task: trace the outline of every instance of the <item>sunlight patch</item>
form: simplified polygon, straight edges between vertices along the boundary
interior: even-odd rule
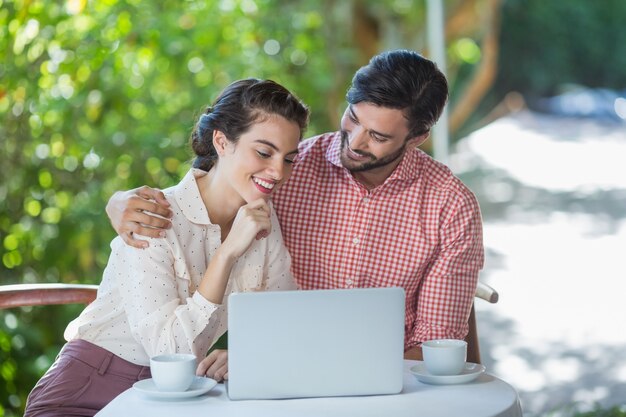
[[[582,122],[576,119],[543,115],[522,111],[498,120],[474,132],[466,138],[467,152],[480,158],[490,167],[505,171],[513,178],[528,186],[557,191],[568,191],[581,190],[588,193],[600,189],[617,188],[626,189],[626,165],[622,163],[626,158],[626,136],[622,133],[615,133],[615,128],[591,121]]]
[[[522,358],[515,356],[509,356],[500,359],[496,365],[495,374],[503,376],[509,383],[518,389],[529,391],[535,391],[540,390],[546,386],[547,382],[545,376],[532,365]]]

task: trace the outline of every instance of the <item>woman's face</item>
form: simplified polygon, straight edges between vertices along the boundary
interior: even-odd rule
[[[225,151],[218,161],[219,169],[225,169],[226,177],[234,191],[241,197],[243,204],[262,198],[267,200],[272,194],[291,174],[294,161],[297,155],[297,149],[300,136],[300,129],[297,123],[290,121],[278,115],[270,115],[259,119],[246,133],[242,135],[237,143],[226,142]]]

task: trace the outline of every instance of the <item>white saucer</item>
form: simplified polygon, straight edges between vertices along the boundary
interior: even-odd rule
[[[151,398],[160,399],[174,399],[194,397],[201,395],[209,391],[216,386],[217,381],[204,377],[196,377],[196,378],[189,389],[185,391],[174,392],[162,391],[158,390],[153,380],[151,379],[147,379],[141,380],[133,384],[133,388],[145,395]]]
[[[485,367],[484,365],[467,362],[462,372],[458,375],[441,376],[437,375],[433,375],[428,372],[423,361],[419,361],[418,364],[410,368],[410,372],[421,382],[429,384],[439,385],[460,384],[472,381],[485,371]]]

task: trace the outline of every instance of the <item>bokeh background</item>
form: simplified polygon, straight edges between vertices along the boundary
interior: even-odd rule
[[[354,71],[383,49],[409,48],[429,56],[426,26],[426,0],[164,0],[160,2],[104,0],[0,0],[0,284],[47,282],[98,283],[109,254],[109,243],[114,235],[103,209],[112,192],[147,184],[161,188],[175,184],[190,165],[188,138],[195,118],[225,85],[238,78],[272,78],[296,92],[313,110],[308,135],[337,130],[347,88]],[[538,157],[545,170],[537,179],[540,185],[573,156],[540,141],[522,139],[531,132],[580,138],[579,120],[598,138],[613,137],[623,145],[626,123],[626,2],[622,0],[444,0],[446,71],[450,81],[449,128],[453,149],[452,166],[478,195],[486,222],[486,242],[490,243],[485,279],[505,295],[496,308],[479,306],[479,331],[488,367],[518,387],[526,415],[626,415],[626,374],[609,382],[620,389],[608,389],[600,371],[588,396],[574,396],[581,374],[549,361],[547,372],[566,376],[537,383],[537,369],[551,351],[536,352],[510,335],[525,338],[511,320],[524,321],[526,311],[536,311],[533,297],[548,290],[553,307],[597,283],[593,269],[578,280],[557,281],[558,268],[552,268],[542,283],[530,282],[520,271],[535,276],[555,259],[523,250],[536,245],[536,236],[512,233],[533,225],[519,221],[539,206],[541,213],[563,213],[562,204],[579,214],[588,205],[603,218],[606,233],[624,237],[625,183],[599,184],[606,194],[554,194],[549,187],[528,186],[519,176],[512,179],[509,170],[517,162],[521,171],[535,169]],[[27,394],[58,353],[65,324],[81,310],[79,306],[20,308],[0,312],[0,416],[21,416]],[[602,372],[624,363],[625,315],[610,309],[598,322],[611,322],[606,331],[618,336]],[[608,178],[626,178],[614,151],[585,152],[580,164],[610,158]],[[562,320],[570,324],[592,315],[594,303],[603,304],[603,299],[581,297]],[[626,241],[615,239],[605,247],[618,258],[626,247]],[[589,356],[563,348],[561,354],[578,363],[590,362]],[[571,240],[578,227],[566,222],[555,233]],[[594,218],[584,218],[582,235],[597,229]],[[538,401],[547,384],[563,393]],[[623,269],[609,271],[610,283],[626,277]],[[507,250],[516,255],[519,263],[501,261]],[[541,311],[547,323],[557,316],[546,306]],[[586,246],[577,247],[571,258],[583,259]],[[541,340],[541,326],[532,326],[536,340]],[[497,229],[503,221],[516,230]],[[608,354],[603,349],[591,359]],[[431,141],[423,149],[432,151]]]

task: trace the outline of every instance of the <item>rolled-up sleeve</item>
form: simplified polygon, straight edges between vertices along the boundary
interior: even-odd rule
[[[468,334],[468,320],[477,284],[479,272],[483,268],[484,256],[481,212],[473,194],[469,193],[450,200],[441,214],[440,250],[420,285],[414,327],[408,341],[408,347],[413,347],[424,341],[439,338],[449,338],[462,339]]]

